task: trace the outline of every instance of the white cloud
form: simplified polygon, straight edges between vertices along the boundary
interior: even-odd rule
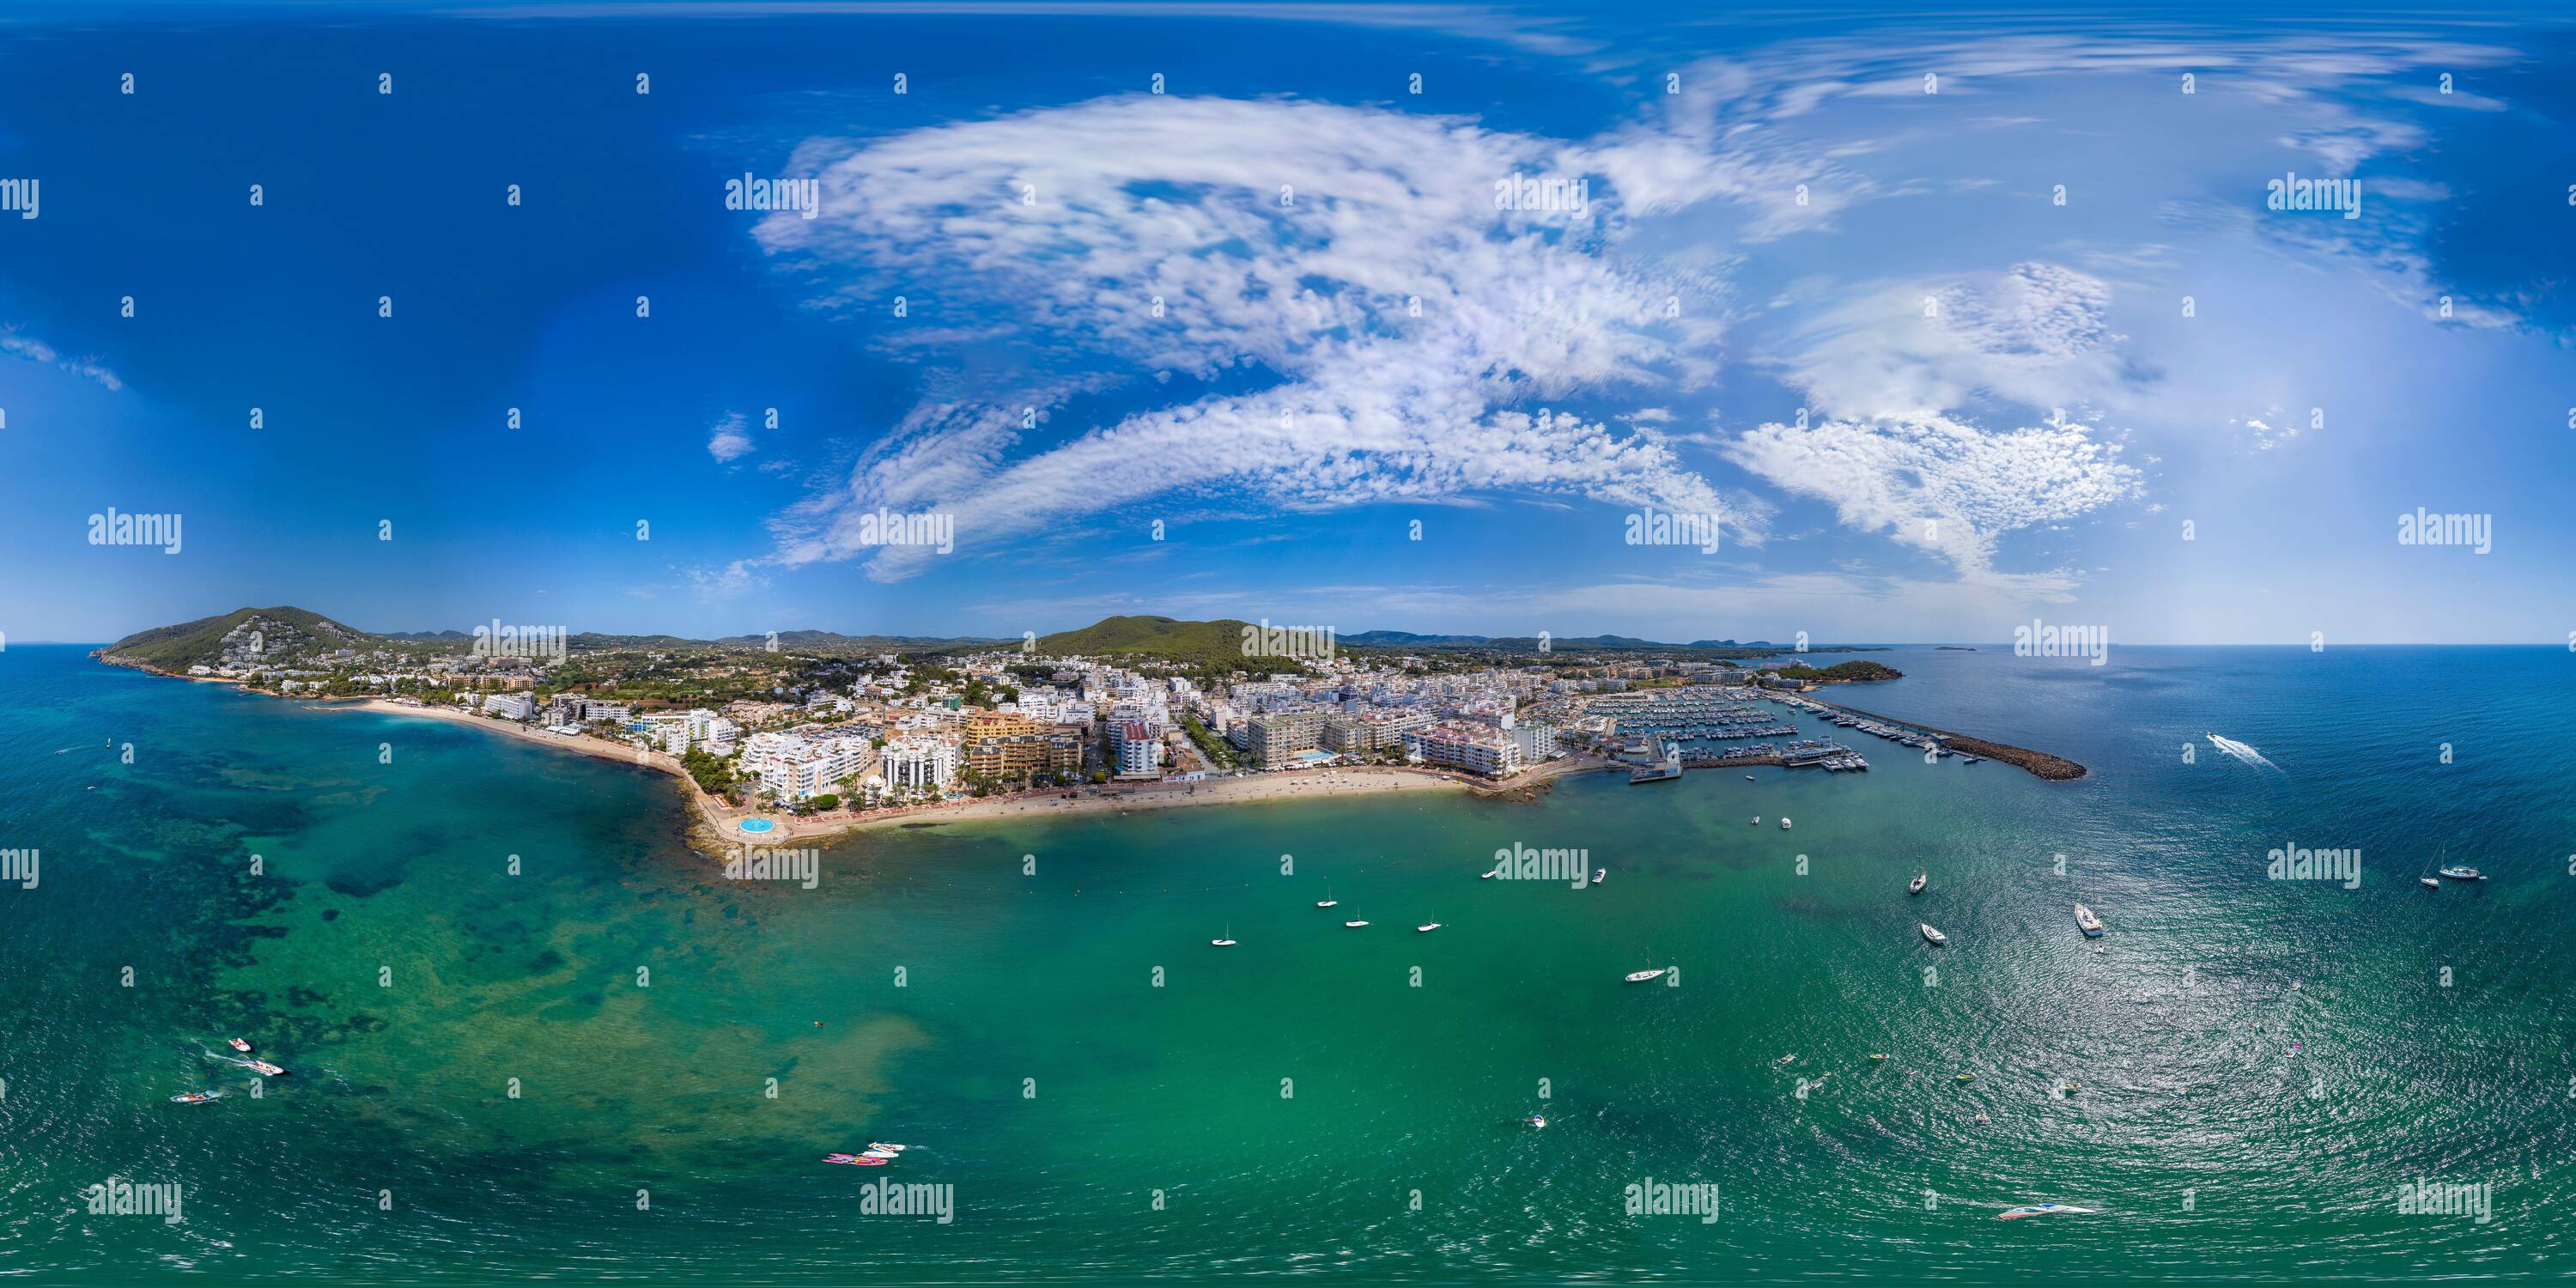
[[[1705,155],[1644,129],[1585,146],[1483,129],[1463,120],[1328,105],[1140,96],[918,130],[864,145],[811,141],[790,168],[821,180],[821,218],[766,219],[757,236],[784,263],[813,273],[833,302],[873,309],[906,292],[951,348],[970,343],[1019,382],[996,390],[934,373],[930,395],[860,460],[847,483],[776,518],[781,564],[865,556],[872,577],[902,577],[924,565],[920,549],[861,545],[858,519],[879,506],[951,512],[960,543],[992,542],[1122,506],[1231,496],[1268,507],[1317,508],[1498,490],[1727,513],[1739,544],[1758,544],[1769,507],[1752,496],[1725,493],[1682,465],[1658,436],[1524,408],[1616,390],[1691,388],[1707,380],[1722,333],[1709,281],[1618,254],[1619,237],[1641,200],[1662,211],[1721,196],[1764,208],[1790,197],[1744,186],[1760,161]],[[1076,394],[1118,387],[1138,371],[1210,380],[1272,379],[1260,392],[1204,396],[1065,437],[1032,431],[1026,409],[1051,416]],[[1497,210],[1496,183],[1520,176],[1586,179],[1589,198],[1575,211]]]
[[[1958,569],[1964,579],[2028,594],[2061,593],[2073,584],[2066,574],[1999,575],[1992,568],[1997,538],[2019,529],[2073,518],[2138,494],[2139,472],[2119,462],[2117,446],[2094,442],[2088,427],[2072,423],[1991,432],[1941,415],[1909,420],[1831,421],[1804,428],[1772,422],[1748,431],[1725,450],[1729,460],[1791,492],[1817,497],[1833,505],[1841,522],[1866,531],[1887,531],[1896,541],[1940,554]]]
[[[1958,410],[1974,396],[1988,395],[2039,408],[2100,399],[2114,388],[2119,367],[2105,319],[2110,290],[2100,279],[2056,265],[2025,262],[2003,272],[1954,281],[1901,281],[1879,284],[1862,297],[1788,333],[1775,356],[1790,383],[1804,389],[1814,410],[1833,417],[1922,419]]]
[[[754,451],[747,419],[739,413],[729,413],[714,425],[707,449],[717,462],[731,462]]]
[[[54,365],[57,369],[94,381],[111,391],[120,391],[125,387],[115,373],[93,359],[66,359],[51,346],[38,339],[21,334],[14,328],[0,329],[0,352],[32,361]]]

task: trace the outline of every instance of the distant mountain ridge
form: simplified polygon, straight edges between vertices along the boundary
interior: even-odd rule
[[[261,636],[261,656],[282,656],[308,645],[348,649],[369,644],[467,645],[476,637],[462,630],[367,632],[302,608],[241,608],[231,613],[137,632],[97,651],[105,659],[175,671],[223,659],[226,639],[247,625]],[[1198,621],[1155,615],[1112,615],[1085,627],[1036,637],[1039,653],[1057,656],[1139,656],[1207,666],[1243,661],[1245,633],[1253,625],[1233,618]],[[898,652],[957,652],[1009,644],[1008,640],[973,636],[853,635],[821,630],[796,630],[767,634],[740,634],[705,641],[666,634],[576,633],[566,639],[573,650],[721,648],[779,648]],[[1533,654],[1542,648],[1539,638],[1372,630],[1335,636],[1336,648],[1387,651],[1476,650]],[[1728,649],[1740,654],[1775,652],[1782,647],[1764,641],[1702,640],[1677,645],[1621,635],[1550,637],[1544,647],[1555,652],[1668,652]]]

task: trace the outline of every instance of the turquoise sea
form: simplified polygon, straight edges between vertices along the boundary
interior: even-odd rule
[[[1258,1275],[1337,1281],[2005,1282],[2560,1279],[2570,1273],[2576,904],[2576,654],[2545,648],[2113,649],[2107,666],[1911,648],[1882,653],[1907,679],[1840,696],[1858,706],[2073,757],[2090,776],[2052,785],[2003,764],[1938,763],[1862,737],[1869,773],[1699,771],[1654,788],[1588,775],[1523,805],[1427,794],[880,830],[827,849],[816,886],[728,884],[686,844],[675,785],[650,773],[423,719],[326,710],[99,666],[74,646],[0,651],[0,849],[38,852],[37,883],[0,885],[0,1275],[87,1282],[299,1274],[328,1281],[477,1282],[505,1276],[705,1282],[1094,1281]],[[1584,849],[1604,886],[1477,879],[1512,844]],[[85,1191],[110,1180],[180,1187],[184,1218],[90,1213]],[[2359,849],[2361,883],[2266,879],[2268,850]],[[862,1189],[880,1179],[951,1187],[952,1220],[863,1211]],[[1718,1218],[1627,1213],[1626,1188],[1647,1183],[1718,1186]],[[2398,1194],[2420,1181],[2476,1205],[2487,1215],[2414,1213]],[[874,1139],[916,1146],[884,1169],[819,1163]],[[259,1085],[221,1043],[238,1033],[292,1074]],[[2481,867],[2485,884],[2418,887],[2441,860]],[[2041,1200],[2099,1211],[2005,1222],[1998,1209]],[[1620,982],[1646,963],[1678,967],[1678,987]],[[2078,899],[2110,923],[2098,942],[2073,926]],[[2258,748],[2261,764],[2219,753],[2210,732]]]

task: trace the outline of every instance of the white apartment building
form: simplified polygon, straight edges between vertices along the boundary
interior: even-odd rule
[[[918,789],[934,791],[944,789],[954,780],[958,761],[958,746],[945,738],[910,736],[891,738],[879,752],[879,767],[888,790]]]
[[[1428,764],[1458,768],[1493,777],[1505,777],[1517,771],[1522,764],[1519,747],[1509,734],[1486,725],[1461,722],[1448,722],[1406,732],[1403,739],[1408,756]]]

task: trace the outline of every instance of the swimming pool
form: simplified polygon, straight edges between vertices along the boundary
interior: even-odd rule
[[[762,818],[747,818],[738,823],[739,829],[746,833],[757,834],[766,833],[773,830],[776,825],[773,820]]]

